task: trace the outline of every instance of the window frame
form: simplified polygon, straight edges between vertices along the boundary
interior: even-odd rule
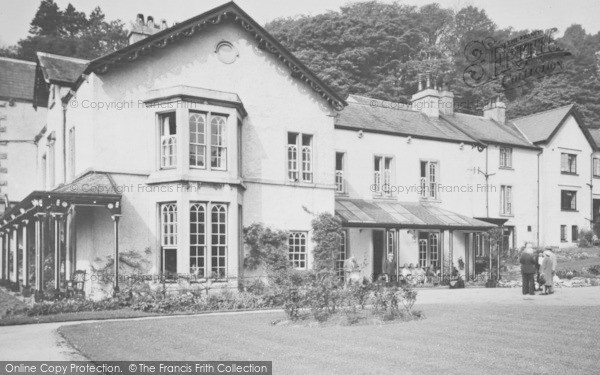
[[[593,160],[593,167],[592,165],[593,177],[596,178],[600,178],[600,158],[596,157],[594,157]]]
[[[385,197],[389,197],[393,196],[393,190],[391,186],[394,182],[394,156],[377,154],[373,156],[373,185],[377,188],[373,189],[376,196]]]
[[[563,242],[567,242],[567,225],[560,225],[560,241]]]
[[[308,252],[308,231],[289,231],[288,238],[288,259],[291,264],[293,268],[300,270],[304,270],[308,269],[308,260],[307,256]],[[296,243],[292,244],[291,241],[293,236],[297,236],[301,239],[303,239],[303,243]],[[296,246],[303,246],[303,249],[300,249],[300,251],[294,251]],[[293,256],[298,255],[297,259]],[[298,265],[296,264],[303,264],[304,265]]]
[[[343,229],[340,234],[340,245],[335,262],[335,271],[338,277],[342,279],[344,278],[345,274],[344,266],[349,254],[348,249],[348,231]]]
[[[206,279],[221,280],[226,279],[228,275],[229,233],[229,204],[225,202],[209,201],[189,201],[188,213],[190,217],[189,246],[189,271],[191,275],[195,275],[196,279]],[[213,216],[215,207],[223,208],[224,221],[216,224],[224,224],[224,232],[216,234],[214,225],[216,223]],[[192,221],[193,207],[202,207],[204,211],[204,222]],[[198,272],[200,268],[197,263],[193,266],[193,260],[203,259],[202,273]],[[213,243],[215,234],[223,236],[223,242]],[[203,233],[193,231],[192,224],[197,224],[195,228],[204,227]],[[195,241],[194,236],[203,236],[205,241]],[[200,255],[194,247],[198,247],[202,249],[202,254]],[[217,249],[217,255],[214,254]],[[223,271],[221,274],[219,270]]]
[[[335,181],[336,191],[335,189],[336,194],[346,194],[346,180],[344,175],[345,173],[346,156],[347,156],[346,152],[336,151],[335,154],[336,159],[335,160]],[[338,155],[340,158],[341,168],[338,168]]]
[[[572,212],[576,212],[577,210],[577,190],[561,190],[561,211]],[[565,200],[565,194],[570,194],[568,193],[572,193],[571,202],[567,205],[570,207],[566,207]]]
[[[513,148],[511,147],[507,147],[501,146],[499,150],[499,156],[500,158],[499,163],[499,167],[503,169],[513,169]]]
[[[571,228],[571,242],[577,242],[579,238],[579,230],[578,225],[572,225]]]
[[[166,252],[171,251],[175,251],[177,256],[179,240],[178,241],[179,232],[179,219],[178,221],[179,208],[177,202],[171,201],[167,202],[159,202],[159,216],[160,238],[159,245],[160,243],[160,273],[167,278],[171,278],[170,274],[166,272]],[[166,213],[172,215],[173,219],[172,221],[165,221],[165,207],[173,207],[174,209]],[[165,226],[171,226],[172,231],[165,231]],[[177,257],[176,255],[176,261],[175,265],[176,269],[175,274],[177,274]],[[165,241],[166,239],[170,240]]]
[[[561,174],[573,175],[577,175],[577,154],[568,153],[564,152],[561,152]]]
[[[513,216],[513,189],[512,185],[500,185],[500,214],[502,215]]]
[[[439,201],[440,199],[437,188],[440,183],[440,162],[437,160],[433,160],[421,159],[419,162],[419,186],[421,187],[421,191],[419,195],[419,199],[422,200]],[[425,176],[422,176],[423,172],[423,163],[425,163]],[[432,180],[432,173],[431,166],[435,166],[433,176]]]
[[[297,183],[310,184],[314,183],[314,135],[309,133],[305,133],[294,131],[286,131],[286,149],[287,175],[286,180],[290,183]],[[295,142],[290,144],[290,136],[295,134]],[[304,144],[305,137],[308,137],[309,141],[308,145]],[[290,151],[293,150],[294,158],[290,157]]]
[[[177,110],[169,110],[171,111],[160,112],[156,114],[158,126],[158,136],[159,142],[158,164],[160,170],[168,170],[177,169],[178,165],[178,147],[181,147],[179,139],[181,133],[178,128],[177,119]],[[164,124],[163,119],[172,115],[175,120],[175,133],[168,136],[164,135]],[[172,146],[172,153],[166,156],[164,149]],[[172,144],[164,145],[167,138],[169,139]],[[171,160],[171,163],[167,165],[166,160]]]

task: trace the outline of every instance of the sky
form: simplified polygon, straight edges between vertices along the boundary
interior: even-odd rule
[[[545,29],[556,27],[560,31],[554,36],[560,36],[569,25],[577,23],[581,24],[588,33],[596,34],[600,29],[600,0],[594,0],[420,0],[398,0],[399,3],[418,6],[436,2],[443,7],[458,10],[469,5],[485,9],[489,17],[501,28],[512,26],[516,29]],[[101,7],[109,20],[120,19],[127,24],[135,19],[137,14],[152,15],[155,20],[166,19],[169,26],[174,22],[180,22],[226,2],[222,0],[55,0],[63,10],[70,1],[79,11],[89,12],[97,6]],[[278,17],[289,17],[299,15],[314,15],[331,10],[335,11],[345,4],[356,1],[340,0],[304,0],[286,1],[264,0],[236,0],[237,4],[262,25]],[[39,5],[40,0],[0,0],[0,46],[10,45],[27,36],[30,23]],[[379,0],[390,4],[393,0]]]

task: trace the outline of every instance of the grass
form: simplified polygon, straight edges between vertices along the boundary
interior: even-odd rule
[[[598,322],[600,307],[503,305],[477,304],[467,305],[419,305],[427,316],[425,320],[375,326],[272,326],[271,322],[284,318],[283,313],[268,313],[175,318],[159,320],[93,323],[60,327],[60,333],[89,359],[97,361],[108,360],[272,360],[274,373],[296,374],[313,373],[346,374],[391,373],[497,374],[516,373],[592,373],[598,372],[597,351],[597,339],[600,333]]]

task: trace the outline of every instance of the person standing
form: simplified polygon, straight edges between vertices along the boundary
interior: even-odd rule
[[[522,281],[522,291],[523,295],[535,295],[535,279],[537,268],[538,259],[534,252],[532,245],[529,242],[521,255],[519,261],[521,265]]]
[[[547,249],[543,253],[544,257],[542,263],[541,269],[541,273],[545,281],[544,286],[545,290],[543,294],[553,294],[554,292],[553,287],[554,283],[553,279],[556,271],[556,259],[554,255],[551,251]]]
[[[396,270],[397,266],[395,261],[394,260],[394,254],[392,253],[388,253],[386,260],[385,259],[383,267],[384,277],[385,277],[387,282],[393,282],[397,281],[396,272]]]

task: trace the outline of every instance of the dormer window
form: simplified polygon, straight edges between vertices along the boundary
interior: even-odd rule
[[[160,165],[162,169],[175,168],[177,161],[177,136],[176,117],[175,112],[171,112],[159,115],[160,133]]]

